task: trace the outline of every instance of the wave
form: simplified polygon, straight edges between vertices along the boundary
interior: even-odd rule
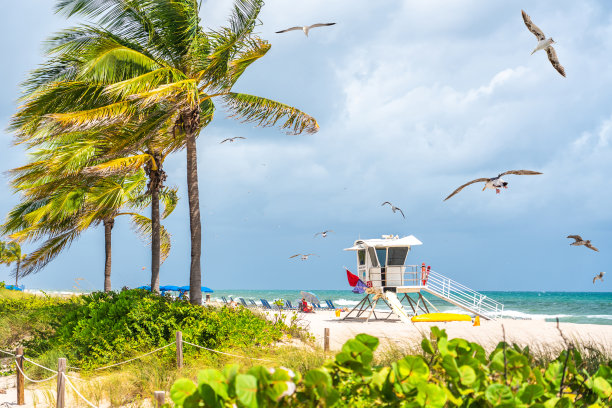
[[[612,320],[612,315],[587,315],[584,317],[588,318],[595,319],[603,319]]]
[[[562,318],[575,317],[575,315],[561,314],[541,314],[533,313],[535,314],[527,313],[515,310],[504,310],[503,317],[517,318],[522,319],[527,319],[540,320],[549,319]]]
[[[358,304],[359,302],[359,301],[340,298],[341,299],[333,300],[333,303],[338,305],[345,306],[354,306]]]

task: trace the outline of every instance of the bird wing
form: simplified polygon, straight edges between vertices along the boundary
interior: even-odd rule
[[[320,234],[321,234],[323,233],[319,232],[315,234],[314,233],[314,237],[315,237]]]
[[[318,255],[314,253],[309,253],[311,254],[307,254],[304,256],[312,256],[310,255],[318,256]]]
[[[403,218],[405,218],[405,216],[402,210],[398,207],[395,208],[402,214]]]
[[[277,33],[282,33],[295,30],[303,30],[303,27],[299,26],[295,26],[297,27],[293,27],[283,30],[275,32]]]
[[[582,241],[582,240],[581,236],[577,235],[568,235],[567,238],[571,238],[575,240],[576,242],[581,241]]]
[[[231,138],[227,138],[223,140],[219,143],[221,144],[230,140],[231,140]]]
[[[566,77],[565,71],[563,66],[559,63],[558,58],[556,52],[552,46],[550,46],[546,48],[547,55],[549,60],[555,69],[564,77]]]
[[[245,137],[237,136],[239,137],[234,137],[234,139],[246,139],[246,137]]]
[[[597,252],[599,252],[599,250],[595,247],[590,244],[585,244],[586,247],[593,250]]]
[[[324,231],[327,233],[334,232],[334,230],[326,230],[328,231]]]
[[[531,20],[529,16],[522,9],[522,16],[525,23],[525,24],[531,33],[532,33],[536,36],[539,41],[544,40],[546,37],[542,31],[542,30],[537,27]]]
[[[307,28],[309,29],[317,27],[329,26],[337,24],[335,23],[318,23],[316,24],[311,25]]]
[[[300,256],[302,254],[296,254],[294,255],[289,257],[290,259],[296,257]]]
[[[519,175],[538,175],[543,173],[529,170],[511,170],[502,173],[498,175],[498,178],[508,174]]]
[[[489,178],[480,178],[473,180],[461,186],[454,191],[447,197],[443,200],[445,201],[447,200],[458,193],[459,192],[465,187],[474,183],[481,182],[485,182],[489,180]]]
[[[384,202],[380,205],[383,206],[386,204],[390,205],[391,206],[393,205],[389,202],[387,201],[385,202]]]
[[[599,276],[598,275],[594,277],[593,280],[593,284],[595,284],[595,281],[599,279]]]

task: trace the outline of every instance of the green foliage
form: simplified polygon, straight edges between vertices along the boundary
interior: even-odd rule
[[[71,365],[88,368],[114,363],[149,351],[175,341],[175,331],[183,331],[183,340],[217,350],[238,350],[254,346],[264,347],[277,341],[283,336],[288,327],[281,321],[271,322],[254,314],[246,308],[217,308],[196,306],[141,290],[125,290],[111,293],[96,292],[62,303],[63,307],[52,308],[44,314],[49,323],[39,328],[24,343],[30,355],[41,358],[46,354],[60,352],[69,359]],[[41,314],[40,308],[53,301],[36,297],[25,302],[19,301],[0,302],[0,316],[6,311],[31,308]],[[173,358],[175,348],[171,347],[158,355]],[[200,353],[199,349],[185,344],[186,353]]]
[[[577,350],[563,351],[556,360],[542,366],[534,364],[529,349],[500,343],[488,357],[480,345],[461,339],[448,339],[445,331],[434,327],[432,331],[433,341],[422,339],[423,355],[407,356],[389,366],[372,367],[373,354],[379,345],[378,339],[363,333],[345,343],[340,353],[321,367],[309,370],[302,376],[282,367],[278,368],[253,367],[243,374],[236,365],[227,366],[223,371],[210,369],[201,371],[196,384],[188,379],[177,380],[171,390],[171,397],[176,407],[299,407],[368,407],[375,406],[398,407],[576,407],[580,406],[605,407],[612,403],[612,361],[601,365],[595,373],[590,374],[584,369],[582,357]]]

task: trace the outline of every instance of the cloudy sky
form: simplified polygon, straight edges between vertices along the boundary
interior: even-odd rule
[[[375,2],[359,0],[269,0],[261,13],[260,35],[272,43],[271,51],[244,75],[234,90],[272,98],[297,107],[317,117],[321,131],[314,135],[288,136],[276,129],[260,129],[234,121],[219,107],[214,122],[202,132],[198,143],[200,188],[203,222],[203,283],[214,289],[338,289],[347,287],[343,266],[355,267],[354,253],[342,251],[359,238],[378,238],[381,234],[416,235],[424,244],[410,253],[408,263],[428,262],[434,270],[479,290],[610,291],[610,281],[594,287],[590,279],[600,271],[608,271],[612,256],[612,181],[612,6],[606,1],[530,1],[526,11],[544,32],[555,39],[557,53],[568,75],[563,79],[551,66],[544,52],[529,55],[537,41],[521,21],[521,5],[514,1],[450,0]],[[0,122],[4,128],[17,107],[20,80],[43,59],[42,41],[55,31],[77,23],[52,14],[53,1],[29,0],[5,6],[1,15]],[[70,289],[79,277],[82,289],[103,287],[103,228],[89,231],[40,273],[22,281],[31,288]],[[173,249],[161,272],[161,284],[187,284],[190,252],[185,175],[185,156],[183,151],[167,161],[168,184],[178,186],[183,201],[164,224],[173,235]],[[113,239],[113,287],[136,286],[149,282],[150,252],[131,232],[127,219],[117,221]],[[475,184],[446,202],[441,201],[458,186],[474,178],[490,177],[509,169],[529,169],[544,172],[542,176],[508,176],[509,188],[498,195]],[[212,28],[223,25],[230,11],[231,0],[203,1],[202,22]],[[11,146],[11,135],[3,131],[0,141],[1,171],[23,164],[27,158],[20,148]],[[338,22],[335,26],[312,30],[308,39],[300,32],[274,34],[280,29],[317,22]],[[6,214],[17,202],[2,175],[0,214]],[[590,238],[601,252],[569,246],[568,233]],[[380,204],[387,199],[403,209],[406,219]],[[288,257],[299,252],[320,254],[304,262]],[[333,228],[327,239],[313,239],[314,232]],[[220,145],[219,141],[233,135],[248,139]],[[9,278],[9,269],[0,266],[0,280]]]

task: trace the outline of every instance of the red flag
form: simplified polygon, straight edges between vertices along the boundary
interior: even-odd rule
[[[360,280],[358,276],[353,274],[347,269],[345,269],[347,273],[347,278],[350,286],[352,287],[356,286],[359,281]]]

